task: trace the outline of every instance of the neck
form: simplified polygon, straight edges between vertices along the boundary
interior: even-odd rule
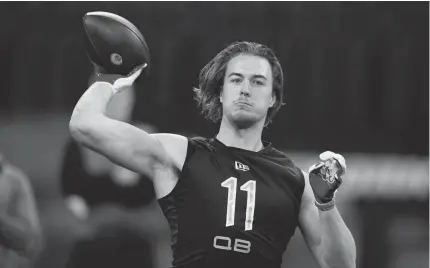
[[[260,151],[264,147],[261,140],[263,127],[264,127],[264,121],[254,124],[247,128],[240,129],[235,126],[229,122],[226,118],[223,118],[217,137],[217,139],[227,146],[234,147],[246,150],[253,151]]]

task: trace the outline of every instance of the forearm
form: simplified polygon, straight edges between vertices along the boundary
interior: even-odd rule
[[[0,214],[0,244],[10,249],[14,250],[18,253],[23,255],[30,256],[37,254],[39,250],[42,243],[41,239],[41,235],[33,230],[25,221],[10,216],[6,214]]]
[[[108,118],[104,115],[108,104],[114,94],[111,85],[105,82],[98,82],[90,86],[80,99],[76,105],[70,120],[69,125],[70,133],[75,140],[84,145],[91,147],[98,140],[94,137],[95,133],[94,130],[101,124],[105,124]]]
[[[114,94],[112,87],[109,83],[105,82],[97,82],[90,86],[87,90],[81,97],[75,107],[72,116],[70,123],[73,125],[73,123],[80,123],[84,120],[90,116],[101,114],[104,114],[107,106],[111,98]]]
[[[321,254],[324,261],[328,268],[356,268],[356,248],[354,238],[344,222],[336,207],[327,211],[319,211],[320,224],[322,231],[322,244],[321,248],[322,250]]]

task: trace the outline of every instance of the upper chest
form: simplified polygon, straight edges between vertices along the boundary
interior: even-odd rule
[[[301,190],[300,183],[300,179],[297,175],[297,169],[289,161],[260,155],[225,154],[221,152],[201,151],[197,151],[188,161],[184,177],[188,183],[188,187],[191,191],[196,199],[203,204],[212,205],[222,204],[234,197],[238,204],[247,202],[251,197],[255,198],[257,206],[269,208],[289,206],[296,202]]]

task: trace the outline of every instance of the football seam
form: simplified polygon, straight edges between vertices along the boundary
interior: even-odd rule
[[[85,20],[87,17],[87,15],[85,15],[84,19],[83,17],[84,23],[84,29],[89,41],[90,41],[91,45],[99,58],[103,63],[104,61],[104,60],[99,53],[99,52],[96,48],[91,38],[90,37],[89,33],[87,29],[87,24],[86,26]]]

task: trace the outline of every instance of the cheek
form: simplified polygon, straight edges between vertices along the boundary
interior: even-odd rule
[[[262,106],[270,106],[270,105],[272,101],[272,95],[271,91],[268,90],[266,91],[267,90],[260,92],[259,96],[256,97],[261,101],[258,102],[260,102]]]
[[[231,102],[235,97],[235,89],[230,87],[224,87],[224,90],[222,91],[221,98],[222,102],[227,103]]]

